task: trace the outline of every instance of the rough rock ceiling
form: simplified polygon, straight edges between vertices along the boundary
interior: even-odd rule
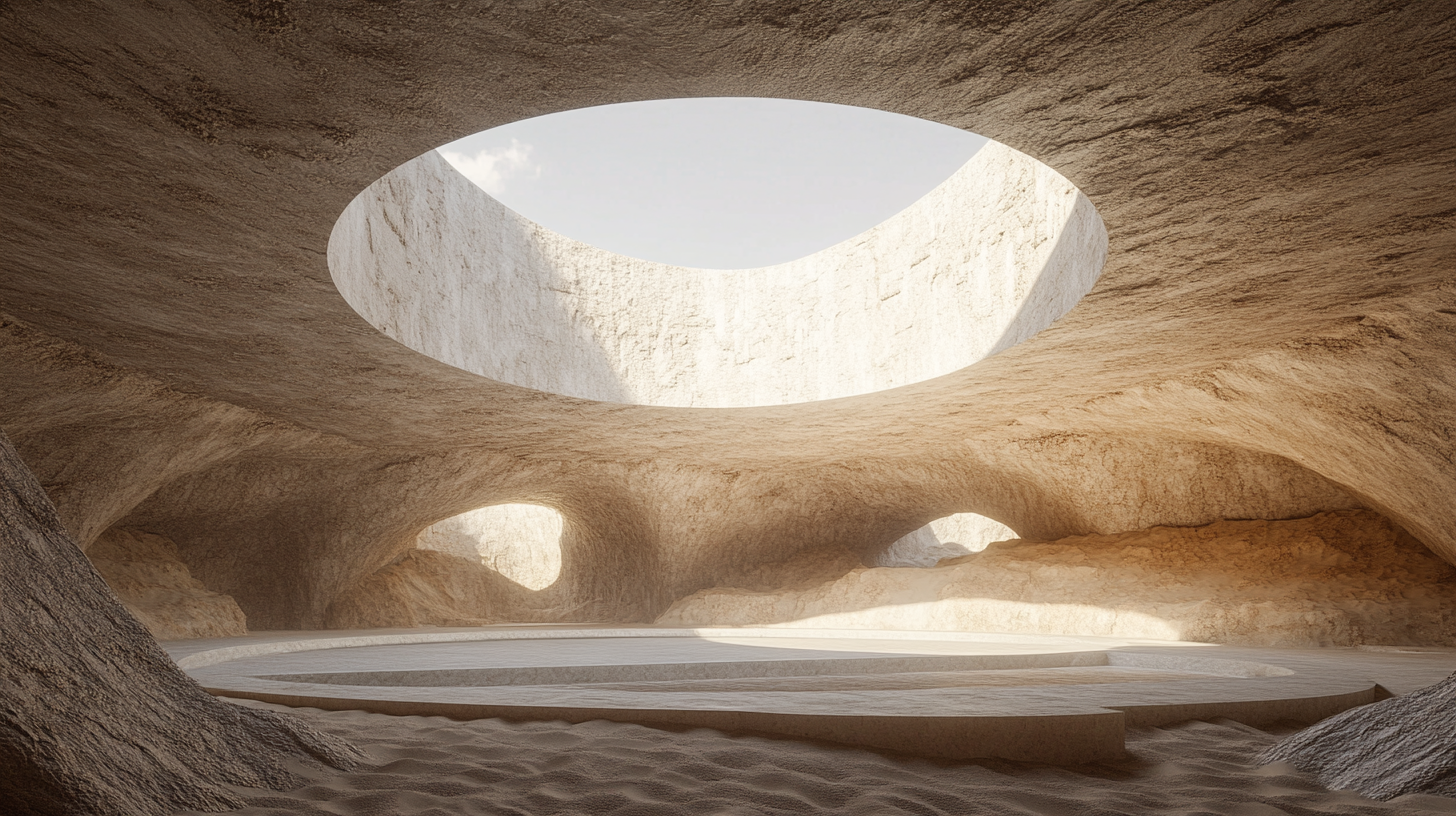
[[[1456,8],[1437,2],[786,3],[407,3],[169,2],[0,7],[0,314],[0,422],[83,542],[119,521],[170,535],[207,586],[236,596],[254,627],[317,624],[336,595],[400,553],[425,524],[486,503],[530,500],[559,506],[568,520],[561,591],[592,601],[593,615],[642,616],[740,566],[810,549],[874,549],[947,512],[979,512],[1038,537],[1230,518],[1289,517],[1358,504],[1386,514],[1447,560],[1456,561],[1456,104]],[[589,105],[689,95],[768,95],[877,107],[972,129],[1045,161],[1085,191],[1110,230],[1109,259],[1098,285],[1069,315],[1030,341],[950,376],[878,394],[796,406],[722,410],[630,407],[562,398],[492,382],[427,359],[382,336],[350,310],[331,283],[324,255],[332,223],[353,196],[386,171],[436,145],[514,119]]]

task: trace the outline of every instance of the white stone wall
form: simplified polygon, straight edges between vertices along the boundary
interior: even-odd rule
[[[436,359],[503,382],[588,399],[668,406],[746,407],[819,400],[873,392],[950,373],[1025,339],[1070,309],[1094,284],[1106,256],[1106,231],[1088,200],[1058,173],[1024,155],[992,141],[943,184],[888,221],[854,238],[790,263],[749,270],[699,270],[627,258],[553,233],[505,208],[431,152],[393,171],[360,194],[338,220],[329,247],[330,268],[341,293],[362,316],[390,337]]]

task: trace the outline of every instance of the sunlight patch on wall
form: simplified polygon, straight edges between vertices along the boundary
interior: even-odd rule
[[[436,523],[421,533],[417,541],[417,547],[475,560],[529,590],[541,590],[553,584],[560,575],[562,562],[560,542],[564,524],[560,513],[551,508],[533,504],[516,503],[487,506]]]

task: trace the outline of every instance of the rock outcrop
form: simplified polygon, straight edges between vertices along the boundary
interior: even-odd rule
[[[326,625],[340,629],[434,626],[470,626],[504,622],[542,622],[620,619],[571,603],[571,595],[547,589],[536,591],[513,580],[459,546],[456,553],[441,551],[424,545],[449,546],[462,540],[448,536],[450,525],[444,531],[428,531],[419,538],[420,549],[411,550],[341,595],[330,608]],[[751,565],[734,573],[733,582],[740,587],[764,590],[807,589],[839,577],[860,565],[859,559],[845,550],[799,554],[783,562]]]
[[[678,602],[658,619],[658,623],[772,625],[1079,634],[1159,638],[1239,644],[1295,646],[1379,644],[1456,645],[1456,571],[1386,519],[1368,511],[1339,511],[1288,521],[1225,521],[1194,528],[1161,527],[1107,536],[1079,536],[1048,542],[1014,540],[992,544],[985,551],[942,561],[935,568],[865,568],[814,587],[772,592],[725,588],[701,591]]]
[[[103,534],[87,551],[87,556],[121,602],[158,640],[239,636],[247,633],[246,616],[230,596],[208,590],[192,576],[187,566],[180,559],[176,546],[170,539],[142,531],[113,528]]]
[[[231,705],[212,697],[178,669],[143,626],[124,609],[63,528],[53,506],[4,436],[0,434],[0,645],[0,798],[5,812],[27,816],[120,813],[162,816],[180,809],[221,810],[242,805],[228,785],[282,789],[302,782],[287,766],[294,762],[322,762],[341,768],[352,767],[360,757],[354,749],[286,715]]]
[[[1327,719],[1278,743],[1259,758],[1263,763],[1286,762],[1315,775],[1323,785],[1333,789],[1356,791],[1372,798],[1386,800],[1409,794],[1456,796],[1456,673],[1442,682],[1411,693],[1350,710]]]
[[[431,550],[412,550],[341,595],[330,608],[327,623],[329,627],[346,629],[367,628],[412,627],[423,625],[468,626],[499,622],[493,616],[492,573],[477,560]]]
[[[557,607],[551,594],[533,592],[483,565],[480,560],[424,549],[410,551],[341,595],[328,610],[327,627],[349,629],[430,625],[443,626],[470,626],[501,622],[538,622],[568,619],[573,610]]]

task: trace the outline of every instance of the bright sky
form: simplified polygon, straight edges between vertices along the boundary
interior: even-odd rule
[[[871,109],[789,100],[746,98],[702,98],[652,101],[587,108],[520,121],[470,136],[440,148],[440,153],[460,171],[513,210],[560,234],[624,255],[683,266],[707,268],[751,268],[793,260],[832,245],[875,226],[919,199],[963,165],[986,141],[984,137],[927,121]]]

